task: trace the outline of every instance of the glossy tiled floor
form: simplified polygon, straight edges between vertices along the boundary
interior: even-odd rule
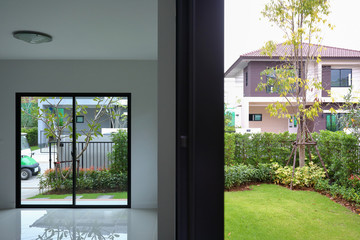
[[[10,210],[0,210],[0,240],[38,240],[49,239],[58,240],[77,239],[86,240],[90,239],[133,240],[157,240],[157,210],[127,209],[25,209],[12,209]]]

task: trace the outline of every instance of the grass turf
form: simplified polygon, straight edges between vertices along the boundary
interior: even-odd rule
[[[309,191],[291,191],[288,189],[280,186],[268,184],[261,184],[260,186],[254,185],[251,191],[225,192],[225,239],[237,240],[238,239],[252,239],[271,240],[275,239],[279,240],[284,239],[324,239],[328,240],[337,239],[360,239],[360,217],[341,205],[333,202],[328,198],[318,193]]]
[[[30,147],[31,151],[34,151],[40,149],[38,146],[32,146]]]
[[[84,196],[80,199],[95,199],[99,196],[104,195],[111,195],[115,196],[111,199],[127,199],[127,192],[111,192],[109,193],[79,193],[76,195],[81,196],[79,195]],[[30,199],[40,198],[59,199],[63,199],[68,196],[72,196],[72,194],[48,194],[50,195],[44,194],[40,194],[33,197],[27,198]]]

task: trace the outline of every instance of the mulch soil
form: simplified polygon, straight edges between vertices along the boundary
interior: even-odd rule
[[[315,190],[314,188],[306,187],[294,187],[293,190],[298,191],[310,191],[317,192],[327,197],[334,202],[338,203],[347,208],[353,212],[359,215],[360,215],[360,205],[356,205],[355,203],[351,202],[348,201],[340,197],[333,197],[328,193],[321,191]],[[251,186],[254,185],[260,186],[260,184],[264,184],[265,183],[253,182],[249,182],[251,183],[244,184],[228,190],[224,190],[227,192],[242,191],[247,191],[252,190]],[[284,187],[289,189],[289,186],[282,185],[278,185]]]

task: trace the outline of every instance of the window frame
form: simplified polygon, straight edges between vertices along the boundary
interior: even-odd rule
[[[259,121],[262,121],[262,114],[249,114],[249,121],[257,121],[255,122]],[[260,120],[256,120],[256,116],[260,116]]]
[[[344,87],[351,87],[352,85],[352,69],[350,68],[331,68],[330,71],[330,75],[331,77],[330,82],[331,88]],[[341,75],[342,77],[341,72],[345,70],[350,70],[351,73],[350,80],[348,79],[347,82],[348,85],[346,86],[341,86],[341,85],[341,81],[342,83],[341,78],[342,80]],[[334,71],[340,71],[340,84],[339,84],[340,86],[333,86],[332,83],[333,83],[332,76],[332,72]],[[351,83],[349,85],[349,82]]]
[[[196,1],[177,1],[176,12],[177,19],[176,74],[176,139],[177,143],[176,154],[176,204],[175,219],[176,231],[175,236],[161,233],[164,239],[172,238],[181,239],[224,239],[224,80],[224,1]],[[169,226],[169,217],[161,221],[165,206],[169,205],[169,199],[163,200],[159,199],[159,229]],[[207,106],[211,106],[211,121],[208,121],[208,110]],[[209,129],[213,129],[211,139],[207,135]],[[207,165],[207,172],[202,168]],[[210,191],[205,186],[212,187]]]
[[[15,152],[16,159],[21,159],[21,97],[30,97],[34,96],[39,97],[73,97],[73,103],[76,103],[76,97],[88,97],[111,96],[127,97],[128,101],[128,114],[127,119],[128,123],[127,127],[128,137],[128,176],[127,205],[79,205],[75,204],[76,198],[74,198],[76,195],[76,189],[75,178],[73,178],[73,197],[73,203],[68,205],[60,205],[52,204],[54,205],[44,204],[22,204],[21,197],[21,161],[16,161],[15,168],[15,174],[16,182],[15,191],[16,195],[15,202],[15,207],[18,208],[88,208],[131,208],[132,195],[131,188],[131,141],[131,97],[131,93],[115,93],[111,92],[107,93],[85,93],[71,92],[73,93],[65,92],[67,93],[61,92],[56,93],[42,92],[41,93],[35,92],[16,92],[15,95],[16,106],[15,110],[16,114],[16,131],[15,140],[16,138],[15,146],[16,154]],[[73,174],[76,174],[76,164],[73,164]],[[76,124],[73,128],[73,136],[76,132]],[[76,117],[75,109],[73,107],[72,114]],[[76,152],[75,143],[72,151]],[[73,141],[76,141],[75,137]]]

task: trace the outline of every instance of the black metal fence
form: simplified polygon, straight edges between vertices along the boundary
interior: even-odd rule
[[[109,168],[111,163],[108,155],[112,152],[114,144],[113,142],[89,142],[87,147],[81,156],[77,159],[79,164],[80,165],[76,167],[87,169],[88,168],[100,169],[98,168]],[[61,142],[58,147],[56,142],[49,142],[48,146],[49,156],[49,168],[54,167],[54,162],[60,162],[62,168],[71,167],[72,159],[72,142]],[[86,146],[86,142],[76,142],[76,148],[77,152],[76,155],[77,157]],[[58,155],[59,159],[56,159]]]

